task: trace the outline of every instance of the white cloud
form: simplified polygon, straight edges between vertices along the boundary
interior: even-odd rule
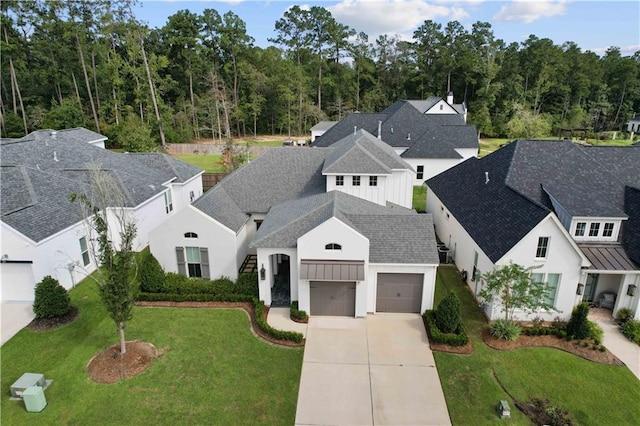
[[[619,46],[621,56],[633,56],[636,52],[640,51],[640,45],[628,45],[626,46]],[[586,48],[585,47],[584,51],[588,50],[595,53],[600,56],[604,56],[606,52],[611,46],[606,47]]]
[[[449,7],[439,4],[430,3],[424,0],[344,0],[341,2],[327,8],[338,22],[349,26],[359,32],[362,31],[369,35],[370,42],[374,41],[381,34],[397,34],[402,39],[411,39],[414,30],[426,20],[436,20],[440,18],[451,20],[459,20],[469,17],[462,7]]]
[[[498,13],[492,19],[498,22],[503,21],[513,21],[527,23],[531,23],[542,18],[560,15],[564,15],[566,11],[567,0],[514,0],[514,1],[502,7]]]

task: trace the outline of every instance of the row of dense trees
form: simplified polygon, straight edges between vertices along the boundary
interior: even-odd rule
[[[443,25],[427,20],[417,29],[411,42],[384,35],[373,42],[365,35],[337,22],[325,7],[291,8],[274,25],[273,45],[266,48],[255,47],[243,21],[231,11],[223,15],[210,8],[198,15],[184,9],[171,16],[161,29],[149,29],[134,17],[131,0],[92,0],[30,1],[2,1],[2,43],[0,93],[2,136],[18,136],[40,128],[90,127],[135,151],[149,148],[149,143],[181,142],[204,137],[222,140],[235,135],[266,134],[303,134],[320,119],[340,119],[350,111],[377,112],[400,98],[415,99],[455,92],[456,102],[465,100],[469,108],[469,119],[483,134],[512,137],[549,135],[563,128],[589,128],[595,131],[622,129],[634,111],[640,111],[640,52],[625,58],[614,46],[601,57],[570,42],[560,45],[532,35],[524,42],[507,44],[494,36],[490,23],[476,22],[469,31],[456,21]]]

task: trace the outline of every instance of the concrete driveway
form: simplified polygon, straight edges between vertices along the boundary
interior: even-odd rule
[[[363,319],[340,317],[311,317],[308,325],[295,424],[300,425],[451,425],[449,415],[435,364],[421,318],[418,314],[375,314]]]
[[[31,322],[35,316],[33,312],[33,302],[27,303],[0,303],[0,317],[1,321],[0,328],[0,343],[3,344]]]

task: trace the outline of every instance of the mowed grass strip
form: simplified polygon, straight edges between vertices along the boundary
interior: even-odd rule
[[[412,207],[419,213],[424,213],[426,210],[426,204],[427,190],[426,186],[414,186],[413,189]]]
[[[453,425],[470,425],[495,424],[499,422],[495,407],[500,400],[506,399],[511,407],[511,420],[507,423],[527,425],[532,424],[515,406],[513,401],[502,388],[500,384],[516,399],[524,402],[536,398],[549,399],[552,405],[568,410],[574,424],[587,425],[625,425],[636,424],[640,415],[640,381],[624,366],[613,366],[594,363],[557,349],[549,348],[526,348],[509,351],[497,351],[486,346],[479,335],[486,323],[482,314],[474,301],[471,291],[460,279],[455,267],[439,267],[435,298],[436,305],[449,291],[453,291],[460,297],[465,326],[474,346],[474,352],[470,355],[457,355],[433,352]]]
[[[110,385],[93,383],[85,371],[90,358],[118,340],[115,326],[100,303],[95,285],[86,280],[71,292],[72,303],[78,306],[80,313],[76,321],[57,330],[45,333],[34,333],[27,329],[21,331],[2,347],[2,424],[290,424],[294,422],[303,350],[277,347],[267,343],[252,334],[247,314],[241,309],[136,308],[126,331],[128,340],[141,340],[153,343],[162,354],[142,375]],[[40,413],[27,413],[23,401],[9,401],[9,387],[25,372],[42,373],[54,382],[44,393],[49,405]]]

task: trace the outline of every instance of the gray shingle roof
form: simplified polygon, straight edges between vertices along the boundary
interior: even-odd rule
[[[349,135],[331,146],[332,150],[327,156],[324,163],[322,173],[345,173],[368,174],[391,174],[393,169],[412,169],[407,163],[401,160],[389,146],[364,130],[358,130],[356,134]]]
[[[363,129],[372,134],[377,135],[378,121],[382,121],[387,117],[386,114],[370,113],[351,113],[333,126],[322,135],[316,138],[313,144],[314,147],[327,147],[349,135],[354,133],[354,126],[356,129]]]
[[[379,263],[425,263],[429,264],[438,263],[432,219],[430,215],[419,215],[415,211],[396,206],[383,206],[337,191],[332,191],[275,205],[266,217],[251,246],[279,248],[286,247],[296,247],[298,238],[334,216],[370,240],[370,262]]]
[[[427,181],[427,185],[437,195],[466,230],[494,262],[507,252],[530,230],[554,208],[553,199],[575,216],[629,218],[623,227],[623,245],[630,253],[636,250],[640,254],[640,247],[634,248],[640,242],[625,235],[629,224],[633,227],[640,213],[640,209],[628,208],[635,198],[628,196],[629,188],[640,188],[640,147],[598,147],[580,146],[567,141],[518,140],[481,159],[470,159]],[[485,184],[485,172],[489,173],[489,183]]]
[[[1,187],[2,205],[2,221],[8,224],[35,241],[39,241],[76,223],[82,219],[76,214],[79,208],[68,201],[68,195],[90,191],[88,167],[95,165],[113,176],[125,196],[124,207],[134,207],[167,189],[161,185],[172,179],[168,175],[166,167],[155,168],[140,158],[161,158],[163,154],[154,154],[147,156],[137,156],[115,153],[92,145],[86,142],[105,138],[86,129],[70,129],[56,132],[53,136],[50,131],[39,131],[18,139],[1,139],[0,144],[0,162],[3,167]],[[171,160],[183,178],[191,173],[195,176],[201,170],[181,165],[179,160]],[[15,191],[21,192],[24,196],[14,196]],[[28,199],[25,194],[36,194]]]
[[[234,201],[222,185],[218,184],[204,195],[195,201],[192,206],[200,210],[204,213],[215,219],[230,229],[235,231],[239,231],[249,218],[249,217]]]
[[[179,183],[183,183],[203,172],[203,170],[190,164],[179,160],[169,155],[162,153],[127,153],[126,155],[132,156],[139,162],[162,173],[166,176],[167,181],[174,179],[174,182]]]
[[[326,131],[332,127],[338,122],[336,121],[320,121],[319,123],[313,126],[310,130],[313,131]]]

